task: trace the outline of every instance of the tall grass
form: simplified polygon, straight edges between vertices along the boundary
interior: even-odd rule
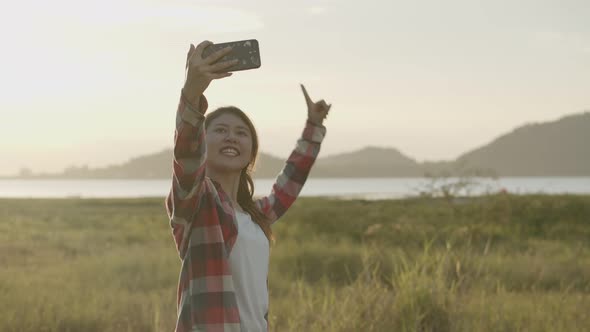
[[[525,196],[495,195],[462,201],[427,198],[387,201],[337,200],[314,198],[301,199],[274,228],[278,241],[272,249],[270,268],[270,322],[274,331],[589,331],[590,321],[590,196]],[[162,199],[64,200],[4,200],[0,201],[0,331],[171,331],[175,322],[176,285],[180,265],[169,231]]]

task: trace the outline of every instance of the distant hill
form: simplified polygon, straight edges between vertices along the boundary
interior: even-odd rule
[[[562,176],[575,176],[590,175],[590,112],[568,116],[553,122],[530,124],[518,128],[507,134],[501,136],[485,146],[466,153],[460,156],[457,161],[475,168],[486,168],[494,170],[500,176],[545,176],[549,175]]]
[[[42,174],[27,176],[37,178],[87,178],[104,179],[108,178],[131,179],[165,179],[170,178],[172,171],[172,159],[173,153],[172,149],[167,149],[157,153],[134,158],[123,164],[107,166],[107,167],[91,169],[85,166],[79,167],[69,167],[59,174]],[[258,154],[256,175],[259,177],[275,177],[282,168],[284,164],[284,160],[262,152]]]
[[[368,147],[356,151],[326,156],[320,155],[311,173],[311,177],[401,177],[418,176],[463,168],[482,170],[489,170],[498,176],[590,176],[590,112],[565,117],[556,121],[543,123],[527,124],[499,137],[486,145],[463,154],[457,160],[419,163],[394,148]],[[20,178],[109,178],[166,179],[171,177],[172,150],[168,149],[157,153],[136,157],[123,164],[93,169],[86,167],[71,167],[58,174],[21,174]],[[261,178],[274,178],[284,166],[284,159],[260,152],[254,177]]]
[[[323,177],[365,177],[369,176],[373,177],[410,176],[422,176],[423,172],[419,163],[409,157],[406,156],[396,149],[379,147],[367,147],[360,150],[352,152],[333,155],[318,159],[312,170],[312,176]]]

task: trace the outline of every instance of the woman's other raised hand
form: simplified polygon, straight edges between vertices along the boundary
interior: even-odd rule
[[[308,120],[313,123],[317,125],[323,125],[324,118],[326,118],[331,107],[331,104],[328,104],[322,99],[317,102],[313,102],[308,93],[305,87],[301,83],[301,88],[303,92],[306,102],[308,110]]]

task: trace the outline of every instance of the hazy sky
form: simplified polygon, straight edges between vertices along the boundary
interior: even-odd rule
[[[58,171],[70,165],[97,167],[122,162],[139,155],[157,152],[172,146],[175,112],[184,77],[184,63],[189,44],[207,39],[216,42],[255,38],[260,41],[262,68],[238,73],[227,79],[213,82],[206,94],[212,107],[234,104],[250,114],[259,131],[262,151],[286,158],[299,135],[307,114],[299,83],[305,83],[312,98],[323,98],[334,104],[327,122],[328,132],[321,155],[351,151],[368,145],[397,148],[417,161],[451,159],[525,123],[555,120],[566,115],[590,110],[590,1],[494,0],[368,1],[275,1],[117,0],[84,1],[70,0],[34,1],[2,1],[0,20],[0,152],[0,175],[15,174],[22,166],[37,171]]]

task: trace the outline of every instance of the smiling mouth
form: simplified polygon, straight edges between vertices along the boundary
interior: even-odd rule
[[[229,147],[225,147],[227,148],[222,148],[220,151],[220,153],[226,156],[235,157],[240,155],[239,151],[237,149]]]

